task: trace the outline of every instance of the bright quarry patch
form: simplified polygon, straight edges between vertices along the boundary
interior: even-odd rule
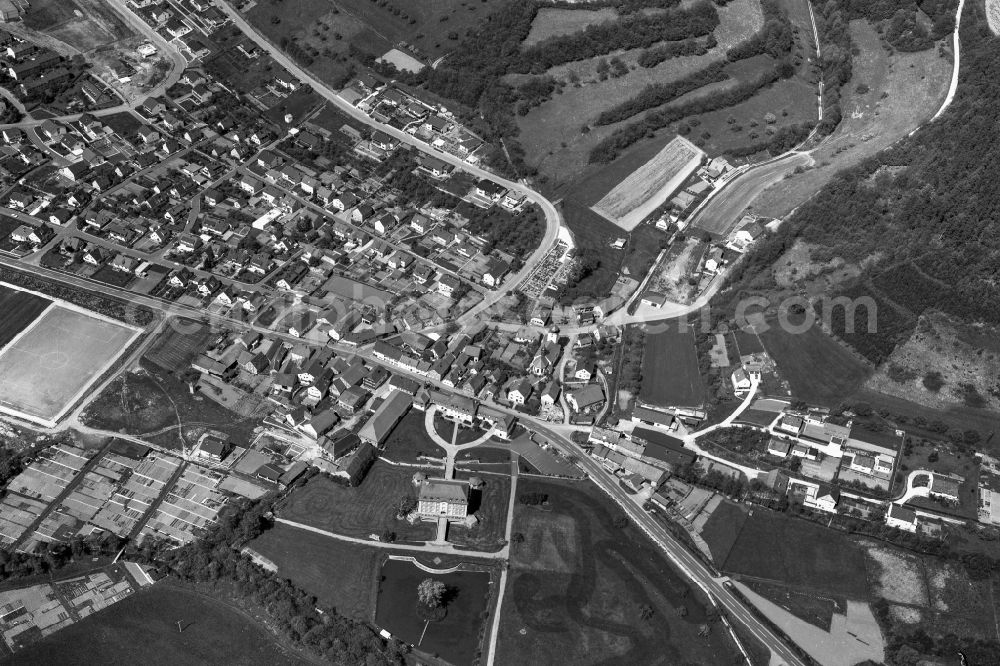
[[[140,333],[137,329],[68,304],[55,302],[0,350],[0,412],[52,427],[93,383],[115,362],[124,350]]]

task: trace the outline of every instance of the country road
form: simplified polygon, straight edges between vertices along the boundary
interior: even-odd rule
[[[739,215],[766,189],[784,178],[800,166],[808,166],[814,161],[809,154],[795,152],[749,170],[725,186],[724,196],[716,196],[697,213],[690,223],[691,227],[706,231],[716,236],[725,236]]]

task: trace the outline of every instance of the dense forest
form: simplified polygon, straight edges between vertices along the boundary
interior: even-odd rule
[[[752,276],[764,277],[771,264],[799,238],[824,248],[813,256],[820,261],[836,255],[855,263],[877,257],[858,279],[838,292],[851,298],[869,297],[877,304],[878,331],[845,332],[842,309],[834,310],[834,331],[870,360],[880,364],[912,330],[918,316],[928,308],[938,309],[964,320],[1000,324],[1000,294],[996,282],[1000,267],[1000,188],[996,187],[995,167],[1000,150],[1000,41],[988,30],[982,3],[967,3],[962,28],[962,58],[959,87],[953,103],[942,117],[886,151],[841,174],[798,210],[780,232],[761,245],[732,279],[742,285]]]

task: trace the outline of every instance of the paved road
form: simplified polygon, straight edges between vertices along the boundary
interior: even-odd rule
[[[444,161],[478,178],[487,178],[509,189],[519,191],[542,210],[546,224],[544,237],[534,252],[525,259],[523,267],[505,280],[503,289],[488,292],[483,301],[459,317],[458,323],[462,325],[474,322],[501,300],[523,280],[556,242],[561,224],[561,216],[555,205],[541,194],[528,188],[522,183],[513,182],[448,153],[437,150],[425,142],[403,131],[375,121],[366,114],[340,97],[337,92],[298,65],[252,26],[231,6],[223,0],[218,0],[217,5],[232,19],[233,23],[262,49],[267,51],[273,59],[322,97],[337,107],[345,114],[365,124],[378,129],[421,151]]]

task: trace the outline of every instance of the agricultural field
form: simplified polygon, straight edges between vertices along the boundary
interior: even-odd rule
[[[4,313],[3,322],[0,326],[0,350],[24,330],[30,326],[53,302],[48,299],[31,293],[10,288],[0,285],[0,312]]]
[[[637,60],[644,49],[633,49],[553,67],[545,73],[563,84],[553,96],[518,119],[520,141],[527,152],[527,162],[534,165],[549,178],[552,185],[566,185],[605,171],[615,174],[613,181],[617,183],[661,150],[677,134],[671,129],[661,130],[655,139],[643,141],[635,147],[643,156],[630,155],[624,164],[614,163],[603,166],[587,166],[590,150],[626,121],[606,126],[591,126],[600,113],[632,97],[648,84],[674,82],[723,59],[728,48],[747,39],[764,24],[759,0],[735,0],[717,8],[721,23],[714,32],[718,44],[706,54],[675,57],[648,68],[639,66]],[[628,67],[628,72],[618,77],[602,77],[597,73],[598,64],[613,56],[620,58]],[[737,80],[744,74],[738,63],[726,70]],[[595,198],[583,202],[590,206],[611,189],[612,185],[595,193]],[[507,76],[509,83],[523,83],[524,76]],[[589,132],[580,133],[583,126],[589,126]],[[592,10],[561,10],[567,13]],[[537,17],[532,32],[540,25]]]
[[[445,458],[445,451],[435,443],[427,433],[425,425],[425,413],[415,409],[411,409],[394,429],[386,440],[384,447],[384,456],[393,462],[408,463],[427,463],[426,457],[433,458],[435,463],[442,464]],[[449,436],[446,441],[451,441]]]
[[[321,604],[334,608],[338,613],[362,621],[370,621],[373,613],[376,589],[375,573],[380,555],[378,550],[344,542],[326,536],[279,523],[249,544],[252,549],[267,558],[277,566],[279,576],[290,579],[296,586],[317,597]]]
[[[894,143],[931,118],[945,98],[950,82],[952,66],[949,58],[940,56],[936,48],[915,52],[895,52],[890,55],[883,45],[875,28],[864,20],[850,21],[851,37],[857,51],[852,64],[852,79],[842,89],[843,120],[835,132],[813,151],[814,166],[774,184],[754,201],[752,211],[765,216],[783,217],[833,178],[838,171],[857,164]]]
[[[697,168],[705,157],[705,153],[685,138],[678,136],[673,139],[653,158],[623,180],[592,207],[627,232],[631,231],[666,201]]]
[[[705,388],[700,374],[693,330],[681,331],[675,319],[661,322],[650,322],[644,345],[642,365],[643,382],[639,394],[639,402],[665,407],[676,406],[697,407],[703,405]]]
[[[304,485],[295,489],[276,510],[280,517],[339,534],[359,538],[367,538],[372,534],[378,535],[387,530],[394,531],[399,542],[432,540],[436,533],[436,524],[428,522],[419,522],[413,525],[404,520],[396,520],[396,506],[402,497],[416,497],[416,490],[411,482],[416,469],[409,467],[396,467],[377,461],[358,487],[347,487],[322,476],[313,477]]]
[[[145,352],[144,357],[147,361],[166,371],[175,371],[179,368],[185,368],[207,347],[212,336],[211,330],[209,326],[193,320],[177,317],[167,321],[162,332],[154,343]]]
[[[389,559],[381,567],[375,624],[407,643],[414,645],[423,652],[437,655],[453,664],[474,663],[480,655],[481,631],[490,602],[491,590],[491,573],[487,571],[469,570],[432,574],[408,561]],[[439,621],[427,622],[417,615],[417,586],[428,577],[443,582],[447,589],[444,598],[445,617]]]
[[[192,394],[187,383],[146,360],[141,360],[139,368],[123,373],[113,381],[89,404],[81,416],[81,421],[92,427],[146,437],[156,443],[169,448],[181,448],[182,441],[192,447],[206,430],[217,430],[227,433],[236,443],[246,443],[252,440],[254,430],[260,423],[260,417],[242,417],[199,394]]]
[[[43,33],[67,45],[78,52],[88,52],[133,37],[135,34],[118,14],[106,3],[96,0],[33,0],[23,18],[24,26]]]
[[[771,322],[770,329],[759,334],[767,353],[776,362],[780,375],[789,382],[794,398],[813,404],[834,407],[857,391],[870,373],[869,366],[848,349],[829,336],[816,324],[800,335],[785,331],[775,322]]]
[[[869,597],[864,552],[843,534],[815,524],[766,510],[756,510],[747,520],[721,568],[728,573],[766,580],[835,595],[867,601]]]
[[[734,649],[721,625],[710,623],[708,638],[698,637],[699,630],[709,619],[697,588],[691,588],[632,524],[620,529],[613,524],[616,511],[593,486],[521,479],[518,491],[547,493],[548,504],[533,506],[516,503],[513,533],[523,535],[523,541],[513,546],[510,578],[502,608],[497,648],[497,663],[731,663]],[[644,608],[652,613],[640,615]]]
[[[18,652],[12,663],[33,664],[62,664],[66,666],[87,666],[98,663],[140,663],[155,666],[202,663],[229,663],[250,666],[290,666],[310,662],[287,651],[277,642],[266,628],[241,611],[218,600],[184,589],[161,583],[138,592],[106,609],[91,615]],[[183,640],[178,640],[178,620],[184,624]]]
[[[5,409],[45,424],[53,424],[77,401],[94,381],[111,367],[127,347],[139,334],[138,330],[108,319],[73,308],[58,306],[48,310],[40,317],[14,342],[5,347],[0,355],[0,405]]]
[[[701,529],[700,535],[708,545],[714,562],[720,567],[726,560],[746,522],[748,511],[740,505],[723,500],[713,511]]]

